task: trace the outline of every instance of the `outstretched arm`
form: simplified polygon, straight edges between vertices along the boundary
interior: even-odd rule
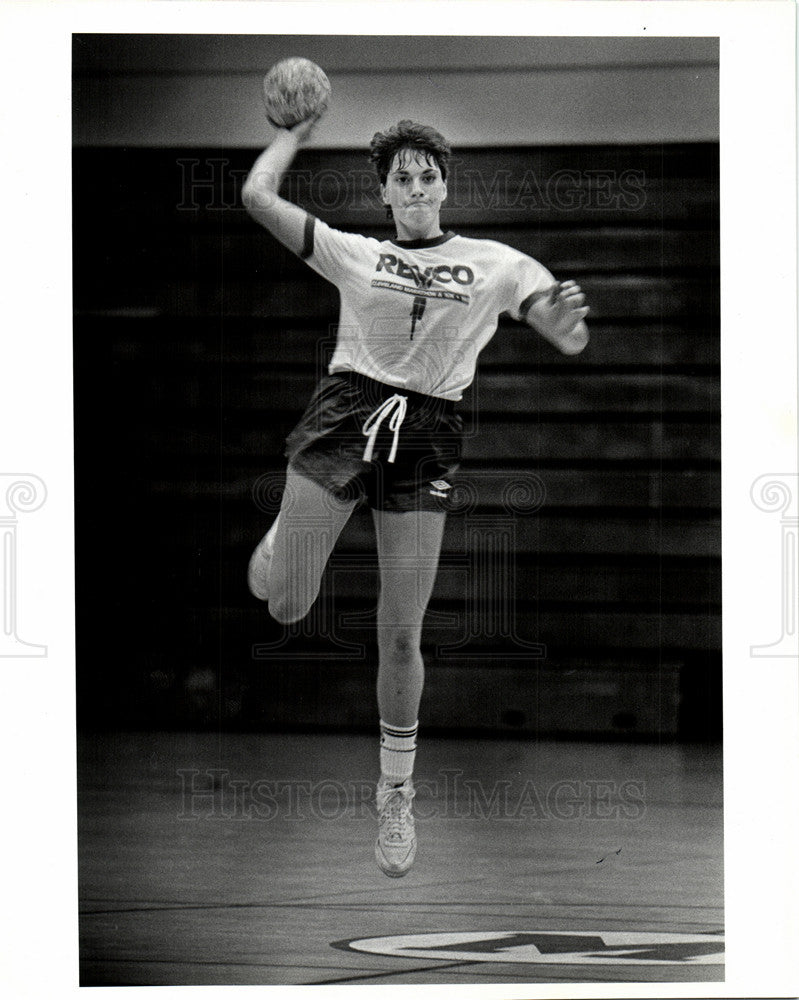
[[[250,215],[290,250],[298,255],[302,253],[307,214],[304,210],[280,197],[277,193],[285,173],[291,164],[303,140],[307,138],[318,119],[311,119],[290,129],[278,129],[274,139],[256,161],[245,182],[242,192],[243,202]]]
[[[552,288],[535,296],[526,313],[526,322],[563,353],[569,355],[579,354],[588,343],[589,335],[584,319],[589,310],[585,304],[585,297],[575,281],[555,282]]]

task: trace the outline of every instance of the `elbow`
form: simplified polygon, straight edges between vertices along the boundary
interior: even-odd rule
[[[247,178],[242,188],[242,202],[245,208],[250,214],[267,209],[273,206],[276,193],[273,187],[267,183],[265,178],[250,174]]]
[[[242,203],[246,211],[251,215],[257,206],[256,197],[256,192],[254,186],[248,178],[243,187],[241,193]]]

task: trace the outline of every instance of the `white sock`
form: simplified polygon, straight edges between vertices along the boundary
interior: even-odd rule
[[[412,775],[415,761],[416,739],[418,728],[418,721],[412,727],[402,727],[394,726],[381,719],[380,724],[381,741],[380,748],[380,762],[382,776],[390,782],[400,784]]]

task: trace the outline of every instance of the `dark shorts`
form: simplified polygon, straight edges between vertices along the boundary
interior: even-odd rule
[[[365,500],[371,508],[386,511],[447,511],[462,448],[463,423],[454,410],[454,402],[393,387],[356,373],[344,372],[323,377],[298,424],[287,438],[286,454],[292,469],[317,483],[341,500]]]

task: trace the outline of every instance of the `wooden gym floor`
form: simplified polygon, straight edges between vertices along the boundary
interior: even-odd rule
[[[418,860],[406,878],[389,880],[374,865],[373,789],[378,739],[364,736],[151,733],[84,735],[79,739],[79,810],[81,985],[318,984],[483,984],[569,982],[723,982],[722,771],[720,749],[704,747],[422,738],[416,761]]]

